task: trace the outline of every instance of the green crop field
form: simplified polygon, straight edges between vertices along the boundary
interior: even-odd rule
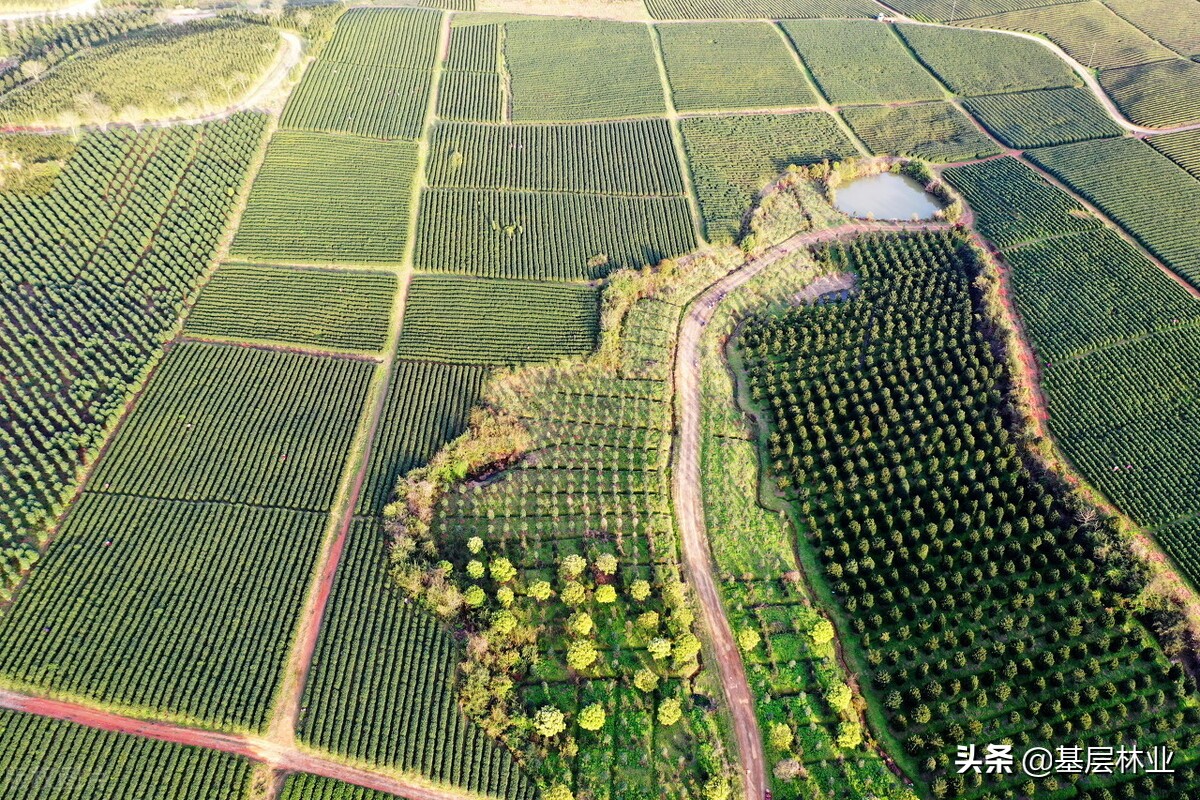
[[[962,194],[976,213],[978,230],[987,239],[1002,248],[1061,234],[1098,228],[1102,224],[1069,195],[1052,185],[1025,164],[1010,157],[973,165],[947,169],[943,177]]]
[[[329,507],[361,408],[371,367],[359,361],[274,352],[235,346],[183,343],[174,347],[88,485],[92,491],[198,502],[246,503],[322,511]]]
[[[1192,130],[1183,132],[1150,137],[1146,141],[1158,151],[1169,158],[1200,181],[1200,130]]]
[[[912,56],[907,47],[898,39],[889,26],[866,22],[851,23],[828,21],[784,22],[783,26],[820,89],[831,102],[837,104],[870,104],[902,101],[942,99],[944,93],[935,80]]]
[[[1156,530],[1156,537],[1172,555],[1183,571],[1194,583],[1200,584],[1200,517],[1193,517]]]
[[[250,786],[250,763],[236,756],[154,740],[95,730],[71,723],[1,710],[0,717],[0,789],[4,796],[24,800],[241,800]]]
[[[879,7],[868,0],[646,0],[647,8],[654,19],[755,18],[818,18],[835,17],[858,18],[872,17],[879,13]]]
[[[400,360],[395,364],[390,380],[385,410],[372,447],[370,464],[365,486],[359,499],[359,513],[379,515],[390,498],[397,480],[411,470],[423,464],[446,443],[457,437],[465,430],[469,413],[478,400],[483,384],[490,371],[487,367]]]
[[[938,21],[963,20],[997,13],[1061,4],[1072,4],[1078,0],[890,0],[889,6],[915,18]]]
[[[432,187],[512,189],[635,195],[683,195],[683,182],[669,124],[662,119],[563,125],[523,125],[505,126],[458,124],[439,124],[433,129],[430,145],[431,154],[427,172]]]
[[[856,155],[856,149],[831,116],[824,113],[804,113],[789,115],[755,115],[683,119],[681,123],[688,160],[703,216],[708,238],[733,238],[740,232],[743,220],[759,191],[793,164],[804,165]]]
[[[568,121],[660,115],[665,113],[665,102],[650,31],[645,25],[591,20],[523,20],[505,23],[504,59],[511,79],[513,121]]]
[[[1200,98],[1194,90],[1200,80],[1200,62],[1177,59],[1121,69],[1103,71],[1100,76],[1101,84],[1123,113],[1136,123],[1147,126],[1162,127],[1200,121]]]
[[[443,16],[435,11],[411,8],[350,9],[338,19],[334,35],[322,54],[324,60],[347,64],[398,67],[423,70],[432,68],[438,56],[439,30]]]
[[[843,117],[860,139],[877,155],[901,155],[937,162],[963,161],[998,154],[1001,150],[966,117],[950,103],[930,103],[889,107],[848,107],[842,110]]]
[[[586,279],[600,278],[614,268],[650,264],[692,251],[695,241],[688,203],[685,198],[635,197],[539,192],[435,189],[423,192],[414,261],[419,269],[440,272],[458,272],[486,277]]]
[[[679,111],[747,109],[815,106],[817,99],[790,48],[773,24],[766,23],[722,23],[661,25],[657,28],[675,107]]]
[[[596,291],[592,287],[566,284],[474,278],[445,275],[418,275],[410,285],[399,349],[400,357],[456,363],[505,365],[547,360],[590,352],[594,348],[597,334],[599,305]]]
[[[487,72],[447,71],[442,74],[438,95],[437,117],[449,120],[488,122],[498,122],[502,120],[504,111],[504,98],[501,87],[502,79],[498,73]]]
[[[1063,48],[1068,54],[1085,67],[1103,70],[1175,58],[1175,54],[1118,16],[1096,0],[1086,2],[1050,5],[970,20],[966,24],[971,26],[1017,30],[1045,36]]]
[[[292,94],[281,119],[281,127],[286,130],[307,130],[355,134],[378,138],[419,139],[427,107],[430,78],[429,71],[370,65],[353,65],[330,61],[318,61],[306,74],[298,89]]]
[[[40,77],[0,97],[0,124],[36,122],[67,125],[106,123],[112,118],[133,122],[167,116],[189,117],[202,115],[246,94],[270,63],[279,47],[279,36],[266,26],[210,21],[184,26],[155,28],[68,58]]]
[[[1013,289],[1019,309],[1042,359],[1053,362],[1115,342],[1148,334],[1160,328],[1200,319],[1200,305],[1131,245],[1107,228],[1071,236],[1053,238],[1008,250],[1004,257],[1012,268]]]
[[[130,129],[87,133],[53,184],[42,196],[0,195],[0,264],[0,337],[4,342],[4,380],[0,382],[0,397],[6,410],[0,446],[0,598],[6,600],[18,574],[34,560],[34,549],[73,491],[81,465],[94,457],[127,397],[141,379],[211,263],[243,177],[262,136],[264,119],[242,114],[224,122],[137,133]]]
[[[1033,160],[1065,182],[1115,220],[1148,249],[1193,285],[1200,285],[1200,249],[1196,245],[1194,204],[1188,201],[1200,190],[1200,182],[1140,140],[1125,138],[1076,144],[1031,151]]]
[[[287,777],[279,796],[281,800],[402,800],[397,796],[344,783],[331,779],[303,773],[295,773]]]
[[[798,527],[802,559],[824,602],[833,604],[845,646],[861,669],[860,680],[891,731],[903,740],[929,796],[968,790],[967,780],[940,758],[942,742],[972,728],[979,743],[1011,738],[1018,753],[1033,743],[1052,748],[1084,725],[1093,737],[1118,737],[1130,726],[1168,722],[1147,738],[1164,741],[1195,715],[1195,696],[1128,611],[1112,609],[1122,587],[1090,580],[1100,542],[1120,540],[1112,524],[1096,523],[1085,533],[1063,497],[1026,470],[1003,423],[1006,371],[984,337],[970,290],[974,261],[961,238],[927,235],[861,239],[832,248],[827,257],[859,274],[859,293],[854,300],[768,314],[750,321],[738,339],[750,391],[770,427],[762,439],[775,484],[789,501]],[[1016,775],[996,777],[990,789],[1038,797],[1059,784]],[[1131,679],[1120,707],[1101,695],[1107,683]],[[1168,796],[1180,775],[1155,778],[1146,793]],[[1068,687],[1079,692],[1078,701],[1048,709]],[[966,439],[978,456],[953,456],[949,450]],[[989,500],[971,512],[967,499],[980,490]],[[1193,760],[1200,737],[1177,743]],[[1111,778],[1082,779],[1080,791],[1111,782]],[[1045,725],[1044,710],[1072,727]],[[1042,666],[1020,672],[1025,657]],[[1186,767],[1187,783],[1195,779],[1195,767]],[[935,441],[948,442],[944,459]]]
[[[325,522],[324,514],[221,503],[182,502],[88,492],[71,513],[63,530],[10,609],[0,619],[0,674],[8,681],[228,727],[257,728],[265,724]]]
[[[1042,45],[1010,35],[968,30],[958,30],[919,25],[900,24],[896,28],[926,66],[932,71],[956,94],[968,96],[1080,85],[1079,79],[1068,65]]]
[[[964,105],[988,130],[1006,145],[1020,149],[1061,144],[1122,135],[1123,131],[1110,117],[1088,89],[1066,88],[966,98]]]
[[[393,263],[402,261],[408,236],[412,177],[416,168],[417,146],[408,142],[380,142],[356,137],[302,132],[280,132],[273,136],[232,246],[233,256],[265,261]]]
[[[265,341],[366,351],[380,351],[386,342],[391,311],[397,288],[397,278],[392,274],[348,271],[324,271],[279,267],[228,264],[221,267],[202,293],[187,319],[186,333],[251,341]]]
[[[501,24],[477,24],[471,25],[452,27],[448,52],[445,59],[445,67],[449,70],[471,72],[496,72],[499,67],[499,39],[502,28]]]
[[[1180,54],[1187,57],[1200,55],[1200,17],[1188,3],[1177,0],[1102,0],[1104,4],[1124,19]]]
[[[377,523],[356,522],[350,531],[345,558],[330,597],[310,679],[306,686],[299,735],[307,744],[357,761],[403,769],[458,788],[509,800],[533,800],[535,789],[508,753],[463,716],[455,701],[454,684],[457,649],[453,638],[431,615],[409,603],[389,575],[386,543]]]

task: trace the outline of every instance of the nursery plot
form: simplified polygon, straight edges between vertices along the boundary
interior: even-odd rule
[[[325,523],[325,514],[274,508],[256,508],[234,504],[182,502],[88,492],[71,512],[60,535],[0,622],[0,674],[17,684],[214,724],[222,728],[259,728],[264,725],[283,671],[290,641]]]
[[[688,159],[704,220],[708,238],[732,238],[740,232],[743,219],[760,190],[786,170],[789,165],[805,165],[857,155],[857,150],[830,115],[823,113],[803,113],[788,115],[753,115],[683,119],[681,125]]]
[[[1034,170],[1016,159],[1005,158],[946,170],[943,177],[957,190],[962,193],[976,215],[976,226],[984,237],[1001,248],[1060,234],[1094,229],[1102,226],[1101,221],[1089,213],[1070,195],[1048,182]]]
[[[1143,142],[1135,139],[1123,138],[1067,145],[1031,151],[1030,157],[1104,211],[1154,254],[1193,285],[1200,285],[1200,239],[1196,237],[1195,199],[1200,193],[1200,182]]]
[[[280,121],[282,129],[348,133],[378,138],[416,139],[420,137],[428,103],[431,75],[429,71],[386,66],[349,64],[321,59],[311,67],[289,99]]]
[[[470,410],[476,403],[489,372],[487,367],[398,360],[393,367],[384,414],[376,432],[367,479],[359,499],[359,513],[379,515],[390,498],[397,480],[412,469],[421,466],[446,443],[457,437],[465,430]]]
[[[1110,117],[1088,89],[1072,87],[967,98],[964,103],[969,112],[1006,145],[1020,149],[1070,143],[1085,140],[1119,136],[1124,132]]]
[[[391,311],[397,288],[397,276],[379,272],[325,271],[269,266],[225,264],[205,287],[187,320],[186,333],[254,341],[268,341],[365,351],[377,351],[383,348],[387,338]]]
[[[1184,56],[1200,55],[1200,16],[1194,4],[1195,0],[1102,0],[1106,6],[1150,36]]]
[[[1181,59],[1175,59],[1121,69],[1107,70],[1100,74],[1101,84],[1123,113],[1137,124],[1153,127],[1165,127],[1200,121],[1200,94],[1194,90],[1200,83],[1200,63]]]
[[[1128,338],[1145,335],[1160,328],[1200,319],[1200,305],[1132,246],[1111,230],[1105,228],[1072,236],[1058,237],[1005,251],[1005,260],[1011,265],[1014,294],[1021,316],[1043,360],[1052,362]]]
[[[900,24],[896,28],[926,66],[932,71],[956,94],[968,96],[1080,85],[1079,78],[1063,60],[1040,44],[1010,35],[980,31]]]
[[[71,723],[0,709],[0,791],[6,797],[24,800],[241,800],[250,786],[251,766],[248,760],[224,753],[92,729]]]
[[[349,136],[283,131],[272,137],[231,250],[235,256],[266,261],[381,263],[400,263],[408,237],[412,180],[416,167],[416,144],[408,142],[380,142]]]
[[[650,264],[691,251],[696,243],[687,199],[486,190],[433,189],[423,192],[415,257],[416,268],[436,272],[458,272],[486,277],[586,279],[600,278],[615,268]]]
[[[354,64],[410,68],[427,70],[433,67],[437,57],[442,14],[435,11],[412,8],[354,8],[343,14],[338,20],[333,37],[321,55],[322,60]]]
[[[418,275],[410,285],[399,347],[400,357],[460,363],[507,365],[547,360],[590,352],[594,348],[598,327],[599,302],[594,287],[554,283],[472,278],[444,275]]]
[[[936,162],[962,161],[994,155],[1000,152],[999,148],[954,106],[947,102],[889,107],[848,107],[842,110],[842,115],[855,133],[876,155],[901,155]]]
[[[788,46],[773,24],[766,23],[721,22],[712,23],[662,25],[657,28],[675,107],[679,111],[775,108],[814,106],[818,100]]]
[[[642,24],[573,19],[569,20],[519,20],[505,24],[505,62],[511,77],[513,121],[569,121],[659,115],[665,114],[666,108],[650,30]]]
[[[432,615],[409,602],[391,579],[385,537],[378,523],[357,520],[350,531],[345,553],[332,590],[305,693],[298,735],[306,744],[359,762],[417,773],[432,780],[472,792],[513,800],[533,800],[537,790],[516,764],[512,756],[463,716],[458,706],[454,679],[459,654],[453,638]],[[339,795],[311,794],[291,795],[300,798],[331,798]]]
[[[739,19],[826,18],[840,17],[855,18],[873,17],[879,13],[879,6],[867,0],[646,0],[647,9],[654,19],[708,19],[731,18]]]
[[[969,20],[966,24],[970,26],[1016,30],[1045,36],[1060,46],[1075,60],[1086,67],[1104,70],[1175,58],[1175,53],[1149,37],[1096,0],[1086,2],[1051,5]]]
[[[931,75],[921,66],[888,26],[872,22],[790,21],[782,24],[822,92],[835,104],[871,104],[904,101],[943,99],[944,92]]]
[[[372,365],[358,361],[201,343],[181,343],[171,351],[88,484],[92,491],[179,500],[247,503],[314,510],[328,509],[359,417]]]
[[[1150,137],[1146,141],[1158,151],[1165,155],[1196,178],[1200,180],[1200,130],[1187,131]]]
[[[433,130],[428,176],[431,185],[439,187],[513,189],[639,195],[683,195],[683,182],[669,124],[663,119],[557,125],[496,125],[438,124]]]

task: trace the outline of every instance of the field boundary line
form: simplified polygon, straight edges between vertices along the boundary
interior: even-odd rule
[[[647,24],[654,52],[667,115],[666,119],[671,130],[672,140],[692,219],[694,232],[699,243],[707,242],[707,231],[699,205],[698,195],[695,189],[690,162],[687,155],[680,124],[680,115],[674,103],[673,92],[665,62],[665,57],[658,29],[653,23]]]

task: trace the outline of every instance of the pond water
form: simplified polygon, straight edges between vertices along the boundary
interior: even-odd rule
[[[920,219],[928,219],[944,207],[936,198],[926,192],[920,183],[905,175],[884,172],[876,175],[859,178],[837,189],[835,206],[841,211],[853,217],[873,217],[880,220],[910,220],[915,215]]]

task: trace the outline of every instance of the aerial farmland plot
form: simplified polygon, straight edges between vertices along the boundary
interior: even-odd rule
[[[202,4],[0,0],[0,565],[0,797],[4,800],[1089,800],[1200,799],[1200,91],[1200,6],[1193,0],[454,0]]]

